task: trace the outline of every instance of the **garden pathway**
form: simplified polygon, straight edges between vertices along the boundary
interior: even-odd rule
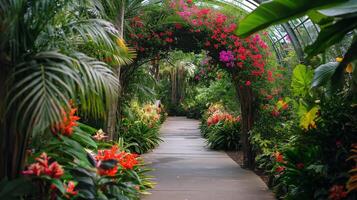
[[[207,149],[198,129],[199,121],[187,119],[183,117],[169,117],[161,129],[161,132],[164,142],[152,152],[144,155],[145,159],[155,171],[151,173],[155,178],[154,180],[157,184],[151,195],[145,196],[143,200],[269,200],[274,199],[272,194],[261,179],[252,172],[241,168],[224,152],[214,151]]]

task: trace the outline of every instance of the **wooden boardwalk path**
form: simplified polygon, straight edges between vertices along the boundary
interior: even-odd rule
[[[270,200],[275,199],[262,180],[252,172],[243,169],[238,165],[224,152],[208,150],[205,146],[204,140],[200,135],[198,127],[200,121],[187,119],[183,117],[169,117],[161,129],[161,133],[164,141],[159,147],[152,152],[144,155],[145,160],[150,163],[151,161],[151,167],[156,170],[151,174],[155,176],[154,180],[158,183],[154,190],[151,191],[152,195],[145,196],[143,200]]]

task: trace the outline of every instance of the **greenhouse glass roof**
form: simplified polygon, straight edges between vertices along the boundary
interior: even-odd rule
[[[304,58],[304,54],[303,49],[307,46],[311,44],[317,37],[320,30],[318,26],[313,23],[307,16],[295,19],[283,24],[279,25],[272,26],[267,30],[269,37],[271,41],[271,45],[274,49],[279,60],[283,63],[287,59],[295,59],[300,62],[303,62]],[[245,11],[249,13],[258,7],[260,3],[267,0],[220,0],[220,1],[238,6]],[[350,45],[335,45],[329,49],[326,56],[328,60],[333,60],[337,57],[346,52],[345,47]],[[340,43],[351,43],[351,38],[347,38]],[[288,54],[291,50],[295,50],[296,54],[296,58],[291,58],[295,56],[295,55]]]

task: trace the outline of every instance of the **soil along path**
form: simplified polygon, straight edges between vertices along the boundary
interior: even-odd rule
[[[263,181],[256,175],[252,172],[241,168],[224,152],[214,151],[210,150],[205,147],[204,139],[200,136],[199,128],[199,121],[187,119],[183,117],[169,117],[160,130],[164,141],[159,147],[152,152],[144,155],[145,160],[152,164],[149,166],[156,170],[151,174],[155,176],[154,181],[158,183],[152,193],[152,195],[145,196],[143,200],[270,200],[274,199],[273,195],[267,188]]]

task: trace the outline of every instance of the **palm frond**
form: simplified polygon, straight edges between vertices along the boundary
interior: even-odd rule
[[[79,52],[72,54],[78,63],[79,71],[82,77],[83,84],[79,86],[79,87],[82,92],[80,93],[81,107],[82,110],[87,112],[93,116],[97,116],[101,117],[105,116],[105,111],[107,111],[110,104],[118,94],[120,88],[118,79],[114,72],[110,70],[106,64]]]
[[[71,67],[73,64],[73,59],[67,56],[57,52],[43,52],[35,55],[32,60],[20,64],[16,66],[15,71],[12,77],[15,83],[7,98],[8,104],[7,102],[8,108],[7,112],[15,113],[15,121],[12,123],[22,131],[27,130],[31,127],[37,130],[43,130],[61,119],[63,106],[68,104],[70,98],[75,96],[75,85],[81,84],[80,76]]]
[[[15,69],[13,77],[16,83],[10,92],[7,98],[8,104],[7,112],[16,113],[14,124],[21,130],[32,130],[32,127],[37,133],[49,127],[53,124],[60,121],[62,117],[62,111],[69,107],[68,103],[70,99],[74,99],[79,96],[81,109],[91,115],[103,117],[107,108],[110,103],[118,93],[119,85],[117,78],[113,72],[109,69],[105,63],[96,60],[81,53],[75,52],[70,57],[58,52],[48,51],[50,52],[42,52],[35,55],[32,60],[19,64]]]
[[[65,26],[72,35],[76,35],[79,34],[86,44],[88,42],[93,42],[97,44],[98,45],[103,45],[107,47],[107,48],[114,49],[116,48],[115,43],[113,40],[114,36],[119,34],[117,29],[115,28],[113,24],[107,21],[100,19],[88,19],[84,20],[81,20],[72,22],[66,25]]]

